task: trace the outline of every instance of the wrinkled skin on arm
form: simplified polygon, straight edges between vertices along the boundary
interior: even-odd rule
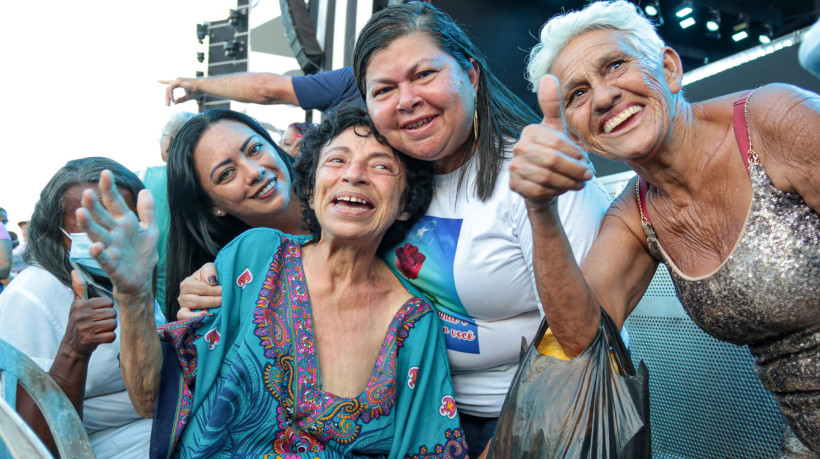
[[[597,333],[600,322],[600,306],[604,307],[620,327],[641,296],[657,267],[639,236],[640,224],[623,217],[629,213],[624,196],[607,212],[597,239],[585,258],[583,270],[577,265],[558,216],[555,197],[568,191],[581,189],[594,172],[585,152],[569,137],[561,103],[559,82],[551,74],[541,79],[539,90],[539,103],[545,116],[541,124],[526,127],[513,149],[514,157],[510,166],[510,187],[526,199],[529,217],[533,228],[533,262],[538,293],[551,329],[567,355],[573,358],[591,343]]]
[[[114,285],[114,299],[119,308],[121,341],[120,364],[123,379],[130,398],[137,412],[144,417],[152,417],[159,386],[162,363],[161,349],[154,319],[152,283],[153,271],[158,259],[156,247],[159,233],[154,218],[154,201],[149,191],[144,190],[140,193],[137,206],[139,218],[128,207],[116,187],[112,173],[104,170],[99,185],[103,200],[102,205],[91,190],[85,190],[82,199],[83,207],[77,210],[77,221],[95,243],[88,250],[108,275]]]

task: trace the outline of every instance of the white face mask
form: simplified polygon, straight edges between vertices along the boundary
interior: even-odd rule
[[[90,246],[93,242],[86,233],[82,232],[78,233],[68,233],[62,228],[59,229],[72,240],[69,256],[70,261],[75,263],[81,266],[89,272],[97,276],[108,278],[107,274],[102,269],[99,264],[90,254],[88,250]]]

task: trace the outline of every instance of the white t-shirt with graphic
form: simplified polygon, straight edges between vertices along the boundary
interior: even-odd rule
[[[532,264],[532,231],[523,197],[509,189],[509,161],[504,163],[491,198],[483,202],[473,194],[476,160],[464,165],[471,169],[457,194],[460,170],[436,177],[433,201],[425,217],[416,224],[402,243],[387,254],[387,261],[432,300],[442,321],[450,362],[456,398],[460,412],[476,416],[495,417],[499,415],[505,396],[518,365],[523,336],[530,343],[537,330],[543,313],[535,288]],[[576,259],[580,264],[597,234],[610,199],[603,186],[593,178],[582,191],[566,193],[558,198],[558,212]]]

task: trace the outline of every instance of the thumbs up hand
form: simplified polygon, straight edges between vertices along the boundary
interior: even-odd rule
[[[559,82],[555,76],[547,74],[540,81],[538,93],[538,102],[544,116],[541,124],[528,126],[523,130],[520,138],[513,148],[514,157],[510,164],[510,187],[525,198],[529,205],[539,208],[549,207],[559,195],[571,190],[580,190],[594,174],[594,169],[585,152],[568,136],[566,120],[564,116]]]

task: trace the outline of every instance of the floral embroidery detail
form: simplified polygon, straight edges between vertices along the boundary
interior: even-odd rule
[[[418,376],[418,367],[411,367],[408,372],[408,379],[407,384],[410,389],[415,389],[416,384]]]
[[[205,334],[204,339],[208,344],[208,350],[212,350],[219,344],[221,337],[221,333],[214,327]]]
[[[308,294],[301,263],[301,249],[295,241],[285,240],[280,248],[281,256],[274,256],[259,295],[254,313],[255,334],[267,357],[273,361],[264,368],[264,380],[267,390],[278,402],[277,423],[280,430],[274,443],[274,452],[287,454],[322,451],[326,442],[333,441],[343,444],[349,444],[357,439],[362,425],[392,412],[396,391],[396,359],[398,350],[419,318],[430,311],[430,305],[417,298],[408,301],[395,316],[375,365],[378,370],[372,374],[365,390],[355,398],[341,397],[320,390],[317,359],[312,331],[312,320]]]
[[[462,430],[460,428],[456,429],[446,429],[445,436],[446,441],[444,445],[439,444],[434,446],[432,451],[426,446],[420,446],[418,453],[406,456],[406,459],[417,459],[464,458],[468,457],[468,450]]]
[[[456,404],[454,399],[451,395],[447,395],[442,398],[442,404],[439,409],[441,415],[450,419],[452,419],[457,415]]]
[[[238,286],[244,290],[245,286],[253,281],[253,276],[248,267],[243,271],[236,280],[237,287]]]
[[[187,386],[193,387],[196,376],[197,360],[197,349],[194,341],[203,336],[195,332],[204,325],[202,322],[206,316],[200,316],[189,320],[183,321],[171,322],[158,327],[158,334],[162,340],[170,341],[176,351],[178,361],[182,370],[182,374]]]
[[[396,265],[403,275],[409,279],[417,279],[420,270],[426,258],[425,254],[420,253],[417,247],[409,243],[405,243],[404,246],[396,249]]]
[[[306,456],[299,454],[265,454],[262,459],[320,459],[320,456]]]
[[[194,341],[203,337],[195,332],[203,326],[204,315],[185,321],[172,322],[158,327],[158,332],[160,339],[170,341],[176,351],[178,361],[180,365],[182,377],[179,382],[178,396],[178,405],[169,442],[169,451],[173,451],[179,439],[183,429],[188,422],[193,408],[193,389],[196,379],[197,357],[197,351]]]

